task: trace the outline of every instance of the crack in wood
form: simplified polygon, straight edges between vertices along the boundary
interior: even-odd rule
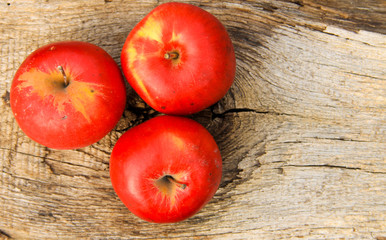
[[[42,164],[43,162],[50,170],[52,174],[57,175],[58,175],[55,171],[55,170],[51,164],[47,162],[48,156],[51,152],[51,150],[47,147],[45,147],[44,150],[45,151],[44,155],[40,157],[39,155],[38,158],[39,156],[42,160]]]
[[[217,118],[223,118],[226,116],[224,115],[235,113],[250,113],[263,114],[281,116],[288,116],[299,117],[303,118],[305,117],[296,114],[284,113],[280,113],[272,111],[261,111],[249,108],[232,108],[234,109],[229,109],[224,111],[220,113],[215,113],[213,109],[211,109],[212,116],[212,120],[216,119]]]
[[[303,165],[299,164],[287,164],[282,166],[282,167],[286,167],[307,168],[327,168],[336,169],[353,170],[357,170],[368,173],[373,174],[386,174],[386,172],[372,171],[366,170],[359,167],[351,167],[339,165],[323,164],[307,164]]]
[[[282,166],[285,167],[313,167],[317,168],[318,167],[335,168],[341,169],[354,170],[362,170],[361,168],[357,167],[350,167],[338,165],[322,164],[321,165],[315,164],[309,164],[303,165],[293,164],[290,164]]]
[[[13,239],[10,234],[5,231],[1,229],[0,230],[0,236],[2,240],[2,237],[5,237],[7,239]]]
[[[357,139],[347,138],[340,136],[342,137],[320,137],[314,136],[316,137],[312,137],[313,139],[324,140],[340,141],[355,142],[372,142],[370,141],[361,140]]]
[[[126,110],[123,114],[123,118],[127,119],[125,122],[127,126],[123,128],[119,129],[117,128],[113,129],[114,132],[123,133],[135,126],[136,126],[159,115],[161,114],[157,112],[150,107],[149,107],[146,103],[144,107],[137,107],[133,105],[127,104]],[[136,116],[135,117],[135,118],[128,119],[126,111],[128,111]]]
[[[300,7],[304,7],[304,4],[302,0],[296,0],[294,1],[290,1],[290,2],[295,4],[299,6]]]
[[[55,220],[57,219],[53,214],[53,213],[49,211],[39,210],[38,215],[44,217],[54,218]]]

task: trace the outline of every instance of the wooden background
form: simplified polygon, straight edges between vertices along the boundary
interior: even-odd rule
[[[71,151],[59,151],[48,149],[29,140],[18,127],[12,115],[9,103],[9,90],[14,73],[27,55],[40,46],[58,40],[82,40],[98,45],[108,51],[118,63],[121,49],[128,33],[148,12],[163,1],[84,0],[73,1],[55,0],[0,0],[0,239],[218,239],[386,239],[386,24],[386,2],[381,0],[350,1],[346,0],[293,0],[271,1],[267,0],[187,1],[212,13],[226,26],[234,43],[237,60],[237,70],[235,82],[227,96],[211,108],[192,116],[213,134],[222,152],[224,169],[222,184],[212,201],[194,217],[176,224],[159,225],[145,222],[132,215],[118,199],[111,186],[109,178],[109,157],[115,142],[125,130],[157,115],[128,87],[128,101],[124,115],[116,128],[101,141],[89,147]]]

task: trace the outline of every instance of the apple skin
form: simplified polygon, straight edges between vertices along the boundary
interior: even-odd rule
[[[22,131],[33,140],[45,146],[55,149],[73,149],[85,147],[98,141],[114,128],[121,117],[126,103],[126,89],[123,77],[116,63],[109,54],[99,47],[89,43],[77,41],[66,41],[48,44],[36,50],[27,57],[15,74],[10,91],[10,103],[15,118]],[[57,66],[61,66],[68,81],[68,86],[64,81],[64,76]]]
[[[222,162],[219,148],[210,133],[202,126],[193,120],[184,117],[163,115],[149,120],[129,130],[120,137],[113,149],[110,161],[110,176],[112,185],[118,196],[130,211],[146,221],[160,223],[168,223],[182,221],[194,215],[213,197],[220,184],[222,172]],[[173,181],[165,181],[165,177],[172,177]]]
[[[198,112],[212,105],[221,99],[231,87],[235,76],[236,63],[233,45],[225,28],[218,19],[211,14],[200,8],[190,4],[170,2],[162,4],[155,8],[142,20],[135,26],[128,36],[122,50],[121,55],[122,70],[129,83],[142,99],[154,109],[165,114],[178,115],[186,115]]]

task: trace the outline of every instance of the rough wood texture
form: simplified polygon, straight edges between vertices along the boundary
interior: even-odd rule
[[[0,238],[29,239],[128,239],[132,238],[149,239],[179,238],[184,239],[285,239],[291,238],[318,239],[386,239],[386,50],[385,1],[361,1],[312,1],[308,0],[270,1],[186,1],[203,8],[218,17],[227,28],[234,43],[237,57],[237,73],[235,83],[226,97],[213,107],[193,116],[213,134],[222,151],[224,167],[223,182],[213,200],[196,216],[179,224],[158,225],[144,222],[131,214],[118,199],[110,184],[108,168],[109,158],[114,143],[125,130],[157,114],[144,104],[129,88],[127,109],[117,128],[99,142],[87,148],[71,151],[50,150],[31,141],[19,129],[12,115],[9,103],[9,89],[15,71],[27,55],[38,47],[50,42],[69,39],[88,41],[104,48],[119,62],[120,51],[126,37],[135,24],[160,2],[154,1],[86,0],[79,1],[43,0],[0,1],[0,120]]]

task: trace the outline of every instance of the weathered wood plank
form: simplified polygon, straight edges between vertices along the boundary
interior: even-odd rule
[[[108,170],[109,156],[116,141],[125,130],[158,114],[143,103],[129,87],[127,109],[118,126],[101,141],[87,148],[70,151],[59,151],[48,149],[29,140],[21,131],[13,118],[9,104],[9,90],[13,75],[20,64],[31,51],[49,42],[70,39],[87,41],[103,47],[119,63],[120,52],[127,34],[141,18],[159,3],[155,1],[88,1],[34,0],[30,1],[5,1],[0,4],[0,118],[0,238],[31,239],[126,239],[130,238],[149,239],[179,238],[184,239],[281,239],[295,238],[318,239],[384,239],[386,234],[386,47],[385,4],[381,1],[263,1],[186,1],[206,9],[218,17],[228,29],[235,46],[237,61],[237,71],[235,83],[226,97],[213,107],[193,116],[213,134],[220,147],[223,158],[224,170],[222,183],[213,200],[197,215],[183,222],[170,225],[156,225],[140,220],[130,213],[118,199],[111,187]]]

